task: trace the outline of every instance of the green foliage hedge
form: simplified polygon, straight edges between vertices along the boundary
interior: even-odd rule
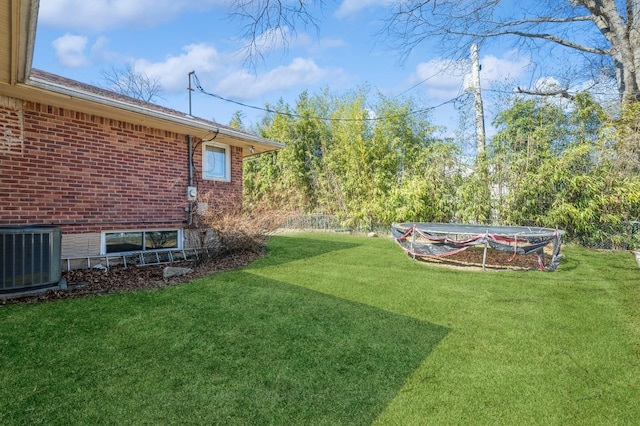
[[[244,199],[248,206],[269,205],[304,212],[336,215],[346,227],[374,228],[400,221],[496,223],[556,227],[566,230],[570,238],[588,245],[631,248],[640,246],[634,222],[640,220],[640,105],[623,105],[613,118],[585,92],[570,100],[514,97],[493,123],[497,131],[482,156],[467,152],[455,141],[438,137],[438,129],[412,100],[389,99],[377,94],[373,102],[367,87],[337,97],[326,91],[318,95],[301,94],[294,108],[282,102],[254,129],[262,136],[285,143],[287,148],[247,160],[244,167]],[[236,118],[234,124],[241,127],[241,121]]]

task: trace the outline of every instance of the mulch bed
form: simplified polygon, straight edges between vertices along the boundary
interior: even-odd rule
[[[243,252],[218,257],[199,264],[191,262],[177,262],[169,264],[124,267],[120,266],[112,266],[108,270],[96,269],[81,269],[63,272],[62,276],[67,282],[68,290],[50,290],[36,295],[17,298],[0,300],[0,304],[21,303],[34,303],[51,300],[76,298],[102,294],[116,293],[144,289],[153,289],[176,285],[216,273],[239,269],[248,265],[263,255],[263,253]],[[168,278],[163,278],[163,271],[166,266],[192,268],[193,272],[187,275]]]
[[[21,303],[34,303],[51,300],[76,298],[94,295],[115,293],[143,289],[154,289],[183,283],[219,272],[229,271],[239,269],[248,265],[263,255],[263,253],[243,252],[218,257],[197,265],[191,262],[186,262],[156,265],[122,267],[118,266],[111,267],[107,270],[95,269],[81,269],[63,272],[62,276],[66,279],[68,290],[50,290],[36,295],[17,298],[0,300],[0,304]],[[491,250],[487,250],[486,269],[499,270],[539,270],[537,255],[519,255],[512,259],[512,254]],[[451,256],[434,259],[430,258],[420,259],[426,262],[466,269],[482,267],[483,248],[470,248],[462,252]],[[166,266],[183,267],[193,268],[193,272],[187,275],[163,279],[163,271]],[[544,264],[548,265],[551,260],[551,255],[544,254]]]

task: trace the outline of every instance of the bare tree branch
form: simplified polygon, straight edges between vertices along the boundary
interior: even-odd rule
[[[491,0],[472,2],[460,0],[406,0],[397,4],[385,24],[383,34],[401,54],[403,61],[416,48],[428,41],[432,44],[436,39],[449,58],[452,53],[463,57],[471,44],[499,38],[509,38],[524,44],[537,40],[541,43],[534,43],[528,48],[543,49],[557,46],[587,55],[608,56],[615,67],[619,93],[622,99],[636,100],[639,92],[640,82],[640,28],[634,28],[639,0],[585,0],[545,1],[523,4],[519,7],[505,1]],[[586,58],[587,63],[594,62]]]
[[[109,69],[102,69],[100,73],[106,84],[105,88],[116,92],[120,94],[147,102],[152,102],[161,97],[162,89],[160,82],[157,78],[153,78],[145,74],[136,72],[133,68],[131,64],[127,64],[120,68],[112,67]]]
[[[293,2],[286,0],[231,0],[230,19],[238,20],[245,23],[241,31],[241,36],[247,43],[243,50],[246,61],[251,67],[255,67],[256,63],[263,58],[264,52],[278,48],[287,48],[289,39],[296,36],[298,27],[308,28],[312,27],[315,31],[319,31],[319,20],[310,9],[315,6],[322,8],[325,0],[300,0]]]
[[[483,35],[485,38],[502,36],[507,35],[514,35],[525,38],[535,38],[544,39],[560,45],[584,52],[602,55],[610,55],[610,50],[596,48],[583,45],[549,34],[539,33],[530,33],[519,31],[503,31],[500,32]]]
[[[517,87],[517,92],[521,94],[531,95],[536,96],[560,96],[567,99],[571,100],[575,98],[575,95],[570,94],[566,88],[561,88],[545,90],[534,90],[522,89],[521,87]]]
[[[597,55],[609,58],[616,72],[615,76],[621,98],[634,101],[640,99],[640,29],[635,18],[640,8],[640,0],[544,0],[520,3],[504,0],[402,0],[394,3],[379,35],[405,60],[413,50],[427,43],[439,46],[447,58],[455,59],[467,56],[471,44],[502,38],[514,40],[532,49],[552,49],[559,46],[584,55]],[[232,8],[231,18],[245,22],[242,35],[247,39],[246,57],[252,65],[269,48],[286,48],[288,40],[296,35],[296,26],[319,28],[318,19],[312,14],[324,6],[324,0],[231,0]]]

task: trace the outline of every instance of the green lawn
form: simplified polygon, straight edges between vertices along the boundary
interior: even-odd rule
[[[452,270],[413,262],[389,238],[371,239],[332,234],[279,235],[271,239],[269,255],[241,271],[216,275],[186,285],[157,290],[26,305],[0,305],[0,424],[372,424],[414,425],[433,424],[637,424],[640,417],[640,270],[631,254],[592,251],[572,246],[564,248],[565,259],[557,272],[492,272]]]

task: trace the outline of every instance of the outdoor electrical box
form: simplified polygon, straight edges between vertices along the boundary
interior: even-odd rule
[[[188,186],[187,189],[187,200],[190,201],[196,201],[197,197],[197,188],[193,186]]]
[[[204,202],[198,202],[197,205],[197,209],[196,211],[198,215],[202,216],[207,214],[208,212],[208,203]]]

